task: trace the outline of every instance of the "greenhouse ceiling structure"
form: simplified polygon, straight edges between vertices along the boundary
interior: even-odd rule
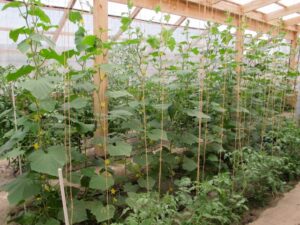
[[[49,29],[45,34],[50,36],[55,43],[58,50],[64,50],[74,46],[74,35],[77,27],[68,20],[70,10],[76,10],[82,12],[85,29],[90,33],[94,33],[104,40],[110,39],[114,41],[122,40],[125,35],[120,28],[122,16],[129,13],[129,17],[133,19],[133,27],[140,27],[146,35],[158,34],[161,28],[162,23],[168,27],[173,28],[174,32],[174,37],[178,40],[183,39],[182,32],[184,26],[188,25],[191,33],[197,34],[198,30],[205,30],[208,21],[223,24],[226,28],[228,16],[232,18],[231,24],[237,28],[233,32],[236,37],[236,61],[241,63],[243,55],[244,34],[256,35],[258,33],[275,35],[284,32],[286,41],[291,43],[291,48],[296,50],[298,34],[300,30],[300,0],[134,0],[130,1],[133,6],[128,13],[128,0],[40,0],[45,10],[50,17],[53,24],[57,24],[59,27]],[[10,9],[5,11],[0,22],[0,30],[3,32],[0,38],[1,56],[0,63],[4,65],[11,63],[18,65],[22,65],[25,61],[24,57],[16,48],[16,44],[9,39],[9,31],[23,25],[22,22],[16,21],[12,24],[16,13],[15,9]],[[289,63],[291,68],[295,69],[297,65],[297,58],[295,53],[291,52]],[[103,101],[105,98],[106,87],[101,89],[100,97]],[[161,20],[162,15],[169,15],[170,19],[166,22]],[[0,0],[1,6],[11,1],[5,0]],[[103,63],[105,59],[98,57],[97,63]],[[99,29],[108,30],[100,36]],[[159,12],[155,12],[155,8],[159,6],[160,8]],[[100,80],[94,82],[99,85]]]
[[[0,192],[5,210],[0,216],[0,225],[12,222],[21,225],[108,225],[156,224],[173,225],[238,225],[252,223],[256,218],[252,215],[256,207],[265,206],[300,181],[300,0],[0,0]],[[284,219],[299,218],[300,186],[296,185],[299,194],[292,201],[291,217],[280,213]]]
[[[159,24],[161,16],[160,14],[156,14],[154,10],[156,6],[160,5],[162,13],[170,14],[171,18],[165,25],[176,28],[174,34],[178,41],[182,39],[181,31],[188,21],[192,32],[197,32],[196,29],[205,29],[207,21],[215,22],[225,24],[229,13],[234,19],[233,24],[238,27],[242,19],[246,25],[245,33],[254,34],[258,32],[266,33],[271,31],[275,34],[279,30],[286,32],[286,39],[293,41],[296,37],[299,30],[300,16],[298,12],[300,8],[300,0],[228,0],[224,1],[214,0],[133,0],[134,7],[131,12],[131,16],[134,20],[134,26],[140,27],[148,34],[157,34],[160,28]],[[127,0],[95,1],[90,0],[42,0],[46,11],[49,15],[53,23],[59,26],[57,29],[50,29],[47,34],[51,36],[58,48],[63,49],[74,45],[74,34],[77,28],[67,20],[69,9],[82,11],[85,25],[89,33],[93,33],[93,12],[97,18],[96,23],[108,16],[107,24],[101,24],[108,29],[108,37],[113,40],[122,39],[123,34],[118,27],[121,25],[120,18],[123,14],[128,12],[127,5]],[[15,48],[14,44],[9,38],[9,31],[22,25],[22,21],[9,22],[14,20],[15,11],[13,9],[5,11],[0,22],[0,30],[2,34],[0,38],[1,54],[0,64],[5,65],[9,62],[13,62],[18,66],[25,60]],[[10,1],[5,0],[0,0],[0,8],[1,6]],[[103,5],[98,7],[94,7],[94,2]]]

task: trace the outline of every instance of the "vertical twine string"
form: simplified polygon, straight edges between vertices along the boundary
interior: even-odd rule
[[[204,79],[204,65],[203,67],[204,61],[203,63],[204,58],[202,55],[202,58],[200,53],[200,57],[199,62],[200,63],[199,68],[199,93],[198,105],[199,109],[198,116],[198,139],[197,158],[197,170],[196,181],[199,187],[200,179],[201,159],[201,146],[202,138],[201,140],[202,132],[202,119],[203,109],[203,105]],[[198,8],[199,14],[201,10],[200,1],[198,1]],[[206,3],[204,6],[204,15],[206,15]],[[198,189],[197,191],[199,191],[199,188]]]
[[[162,53],[167,51],[164,51],[160,52],[161,51],[161,47],[160,45],[159,55],[159,74],[161,81],[161,89],[160,93],[161,103],[161,120],[160,127],[161,131],[160,138],[160,144],[159,163],[159,173],[158,188],[159,196],[161,193],[161,187],[162,171],[162,167],[163,159],[162,155],[163,149],[163,145],[164,125],[164,113],[165,93],[165,76],[163,72],[163,64]],[[164,17],[163,13],[161,13],[160,26],[161,26],[160,43],[163,43],[162,31],[164,27],[162,21],[163,15]],[[171,5],[169,0],[169,2],[169,8]],[[162,2],[161,0],[160,0],[160,6]]]

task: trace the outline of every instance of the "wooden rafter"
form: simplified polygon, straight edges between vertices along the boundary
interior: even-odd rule
[[[173,27],[173,31],[175,31],[178,27],[182,25],[182,24],[186,19],[188,17],[182,16],[174,23]]]
[[[271,13],[266,16],[267,20],[268,21],[283,17],[284,16],[300,11],[300,3],[296,4],[295,4],[291,6],[284,8],[280,10],[274,11],[276,12]]]
[[[224,0],[209,0],[209,3],[213,5],[218,3]]]
[[[129,17],[132,19],[133,19],[138,15],[142,8],[138,7],[136,7],[132,12]],[[116,35],[111,39],[115,41],[119,39],[120,37],[124,32],[120,29],[119,30],[116,34]]]
[[[76,0],[69,0],[69,2],[66,9],[65,9],[62,17],[60,21],[57,29],[54,34],[52,38],[53,42],[57,42],[59,36],[62,31],[67,20],[69,15],[69,11],[72,9],[76,2]]]
[[[273,3],[275,3],[279,0],[255,0],[253,1],[252,1],[244,5],[243,6],[243,10],[246,14],[247,13],[249,12],[265,6],[269,5]]]
[[[185,21],[187,17],[183,16],[182,16],[175,22],[174,26],[178,27],[179,26]]]
[[[288,26],[296,25],[300,23],[300,16],[298,17],[297,17],[290,19],[284,21],[284,24]]]
[[[298,40],[298,32],[294,32],[294,36],[292,40],[291,38],[291,50],[289,63],[290,67],[290,69],[295,70],[296,70],[297,66],[298,66],[297,63],[297,56],[296,58],[297,54]]]

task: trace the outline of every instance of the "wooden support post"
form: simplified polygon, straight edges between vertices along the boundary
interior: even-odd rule
[[[237,106],[236,115],[236,129],[235,148],[237,149],[241,149],[241,125],[240,102],[240,88],[241,80],[242,64],[243,60],[244,40],[243,17],[239,16],[237,23],[236,32],[236,59],[237,66],[236,70],[237,74],[236,81],[237,82],[236,87],[236,102]]]
[[[296,70],[298,65],[297,64],[297,52],[298,42],[297,44],[298,36],[298,32],[294,32],[293,37],[291,41],[291,49],[290,54],[289,65],[291,70]]]
[[[240,17],[237,22],[236,33],[236,61],[238,64],[236,70],[238,74],[240,74],[242,69],[242,66],[241,66],[243,58],[244,40],[244,30],[242,26],[243,26],[243,19]]]
[[[293,39],[291,40],[289,66],[290,70],[293,71],[294,71],[298,70],[298,54],[297,56],[298,50],[298,32],[294,32]],[[294,84],[292,84],[294,87],[294,95],[295,95],[297,99],[294,106],[295,108],[295,117],[296,121],[300,126],[300,94],[299,87],[297,90],[297,78],[295,78]]]
[[[94,113],[96,118],[97,126],[94,136],[96,141],[95,150],[96,155],[102,156],[106,154],[106,139],[108,135],[108,123],[107,119],[108,113],[108,100],[106,96],[106,92],[108,85],[108,79],[105,73],[100,70],[100,65],[107,62],[107,57],[105,52],[101,55],[97,55],[95,59],[95,64],[96,72],[94,76],[94,83],[97,89],[94,93]],[[103,41],[108,41],[108,0],[93,0],[94,5],[93,16],[94,34]],[[98,144],[100,140],[103,144]]]

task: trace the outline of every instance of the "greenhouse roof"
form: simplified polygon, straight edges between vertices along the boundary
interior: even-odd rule
[[[155,23],[162,22],[174,26],[182,26],[187,24],[186,21],[188,17],[190,20],[189,26],[193,28],[201,28],[205,27],[205,21],[211,21],[221,23],[225,23],[227,17],[226,12],[229,12],[234,18],[233,25],[237,25],[238,21],[241,16],[245,16],[248,20],[247,25],[250,30],[259,31],[271,30],[274,25],[281,25],[287,33],[287,38],[292,40],[294,33],[299,31],[300,19],[300,0],[132,0],[134,6],[131,10],[131,17],[137,20],[151,21]],[[60,18],[58,24],[62,27],[57,30],[52,32],[56,41],[66,22],[67,15],[69,9],[73,9],[87,12],[91,12],[93,7],[93,0],[40,0],[46,7],[53,10],[62,11],[62,13],[58,13]],[[108,5],[108,16],[120,17],[126,13],[128,13],[127,0],[109,0]],[[170,19],[167,21],[160,21],[164,12],[170,14]],[[154,8],[160,4],[162,13],[155,13]],[[0,27],[0,30],[9,30],[9,27]],[[0,0],[0,3],[8,2],[10,0]],[[115,38],[121,35],[117,33]]]
[[[108,17],[108,36],[114,40],[126,38],[126,34],[120,30],[121,22],[121,16],[128,15],[135,20],[133,20],[132,26],[141,28],[146,35],[154,35],[159,33],[161,28],[161,22],[165,26],[174,27],[174,36],[177,41],[184,40],[182,32],[184,26],[190,26],[190,35],[195,35],[199,34],[199,30],[206,29],[207,25],[207,21],[216,22],[222,24],[226,27],[229,12],[232,19],[232,26],[239,26],[242,20],[246,22],[246,34],[254,35],[258,33],[276,33],[283,30],[286,34],[286,39],[290,40],[294,40],[300,30],[300,0],[131,0],[133,7],[129,11],[127,6],[128,0],[108,0],[108,5],[107,9]],[[68,21],[69,10],[72,9],[81,11],[83,16],[85,27],[89,33],[93,33],[93,18],[92,14],[94,1],[104,2],[104,0],[40,0],[44,5],[44,9],[51,19],[52,24],[57,24],[59,28],[52,28],[47,33],[56,43],[57,48],[64,50],[74,45],[74,35],[76,31],[76,26]],[[2,33],[0,37],[0,46],[2,50],[0,54],[6,56],[1,58],[0,63],[6,63],[12,60],[20,61],[19,56],[15,48],[15,44],[9,39],[9,31],[25,25],[20,20],[16,19],[18,12],[14,9],[10,9],[1,12],[0,29]],[[12,0],[0,0],[0,10],[3,5]],[[155,11],[156,6],[160,6],[160,12]],[[164,15],[169,15],[169,20],[164,19]]]

